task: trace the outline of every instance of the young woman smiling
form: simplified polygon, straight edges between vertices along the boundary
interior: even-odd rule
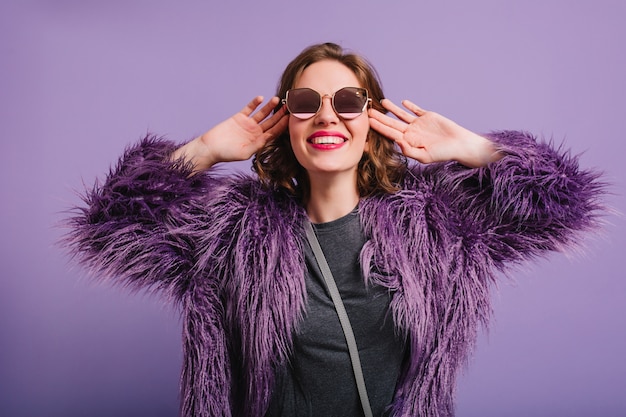
[[[183,146],[150,135],[128,150],[104,183],[85,195],[86,205],[72,218],[67,243],[84,264],[104,276],[132,286],[159,288],[180,305],[184,320],[184,355],[181,414],[187,416],[317,416],[340,415],[449,416],[454,414],[453,395],[456,375],[476,339],[478,327],[489,322],[490,288],[498,271],[547,251],[575,245],[581,233],[596,227],[603,187],[594,171],[579,169],[577,160],[522,132],[502,131],[480,136],[442,116],[404,100],[403,109],[385,98],[373,68],[360,57],[330,43],[308,47],[286,67],[276,96],[263,105],[257,96],[244,109]],[[252,158],[255,174],[226,178],[212,174],[214,164]]]

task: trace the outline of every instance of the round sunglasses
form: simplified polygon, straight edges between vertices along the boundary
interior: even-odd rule
[[[282,102],[293,116],[303,120],[311,118],[318,113],[322,105],[322,101],[324,97],[330,97],[332,106],[335,112],[343,119],[352,119],[358,117],[366,108],[371,101],[365,88],[355,87],[345,87],[330,95],[321,95],[315,90],[308,88],[299,88],[287,90],[285,98]]]

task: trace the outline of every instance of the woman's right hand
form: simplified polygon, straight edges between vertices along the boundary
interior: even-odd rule
[[[272,115],[268,117],[279,101],[279,97],[273,97],[255,113],[256,108],[263,102],[263,97],[257,96],[239,112],[217,125],[200,136],[177,149],[172,156],[174,160],[182,158],[194,164],[194,172],[205,170],[220,162],[240,161],[247,160],[259,150],[267,141],[275,139],[286,130],[288,123],[288,116],[284,106]]]

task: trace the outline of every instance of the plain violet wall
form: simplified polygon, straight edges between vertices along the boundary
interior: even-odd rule
[[[56,226],[79,200],[76,192],[103,176],[125,147],[150,131],[181,141],[189,139],[237,111],[255,95],[271,96],[283,67],[304,47],[322,41],[335,41],[367,56],[380,72],[387,96],[396,101],[407,97],[478,132],[507,128],[527,130],[566,146],[581,157],[581,165],[600,167],[614,186],[607,202],[617,211],[625,213],[624,122],[626,118],[626,2],[619,0],[432,1],[416,0],[214,1],[114,0],[3,0],[0,5],[0,130],[2,143],[0,225],[0,416],[173,416],[177,415],[179,370],[181,365],[180,324],[177,311],[154,296],[133,294],[95,283],[54,244],[64,232]],[[458,383],[458,417],[626,416],[626,342],[625,221],[620,214],[612,214],[602,235],[588,240],[586,252],[555,255],[517,270],[515,283],[504,281],[494,299],[496,314],[490,333],[480,339],[472,361]],[[248,170],[248,163],[233,168]]]

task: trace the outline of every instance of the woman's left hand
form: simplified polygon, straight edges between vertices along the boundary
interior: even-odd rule
[[[454,160],[470,167],[480,167],[500,158],[491,141],[466,129],[447,118],[437,113],[425,110],[408,100],[401,101],[403,105],[408,111],[404,110],[389,100],[385,99],[380,102],[384,107],[399,119],[393,118],[374,109],[368,111],[371,128],[398,144],[403,154],[422,163],[442,162]]]

